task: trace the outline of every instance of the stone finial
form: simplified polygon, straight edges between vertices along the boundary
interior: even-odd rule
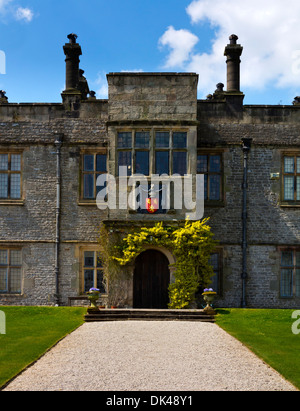
[[[72,44],[76,44],[76,41],[78,37],[76,34],[72,33],[68,35],[67,38],[69,39],[69,43]]]
[[[90,97],[88,98],[92,99],[96,99],[96,92],[91,90],[89,91],[89,95]]]
[[[220,92],[218,93],[222,92],[223,94],[224,90],[223,91],[224,87],[224,84],[223,83],[219,83],[215,86],[217,87],[216,92]]]
[[[300,96],[296,96],[294,99],[293,104],[294,105],[300,105]]]
[[[6,103],[8,102],[8,98],[6,96],[6,92],[4,90],[0,90],[0,103]]]
[[[230,43],[231,44],[237,44],[238,36],[234,34],[233,34],[229,37]]]

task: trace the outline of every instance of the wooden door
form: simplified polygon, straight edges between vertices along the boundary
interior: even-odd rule
[[[156,308],[161,309],[168,308],[168,304],[169,300],[168,291],[170,280],[169,262],[166,256],[160,252],[155,250],[147,250],[139,255],[136,259],[135,263],[134,278],[133,308]]]

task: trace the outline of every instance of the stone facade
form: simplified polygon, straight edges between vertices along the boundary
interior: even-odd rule
[[[204,217],[210,217],[210,225],[219,243],[217,273],[218,307],[241,307],[242,287],[245,287],[247,307],[298,308],[300,301],[300,107],[297,99],[292,106],[251,106],[243,104],[244,95],[239,89],[239,58],[229,65],[231,88],[224,92],[221,84],[206,100],[197,100],[198,75],[194,73],[111,73],[107,75],[109,90],[109,100],[97,100],[92,92],[82,91],[82,78],[73,66],[68,53],[66,89],[62,94],[62,104],[18,104],[0,101],[0,193],[3,184],[0,202],[0,305],[68,305],[70,297],[84,296],[85,274],[98,271],[95,263],[86,267],[86,256],[99,250],[98,238],[101,221],[119,227],[164,221],[174,222],[184,219],[186,210],[170,210],[163,214],[138,213],[129,209],[101,210],[96,206],[95,195],[85,195],[85,182],[98,176],[96,168],[85,173],[84,156],[94,156],[95,161],[106,155],[107,171],[118,179],[119,152],[118,133],[148,133],[149,174],[155,173],[156,133],[185,133],[186,143],[186,173],[196,175],[199,170],[199,161],[213,157],[221,160],[219,173],[221,185],[216,186],[220,196],[208,198],[205,204]],[[252,139],[247,166],[247,243],[243,245],[243,192],[244,161],[242,141],[245,137]],[[292,201],[285,192],[284,167],[285,157],[299,162],[293,171],[295,197]],[[21,195],[16,199],[12,194],[13,168],[10,160],[12,155],[20,156]],[[133,306],[133,278],[127,282],[125,306]],[[65,52],[80,50],[74,38],[70,38],[70,43]],[[128,146],[125,151],[131,154],[134,168],[138,149]],[[17,265],[10,256],[15,249],[21,253],[21,261]],[[232,38],[226,50],[228,61],[230,48],[237,49],[236,38]],[[175,166],[174,148],[169,155],[171,173]],[[63,141],[58,155],[56,142],[59,136]],[[243,264],[246,260],[247,277],[242,280]],[[9,181],[7,195],[3,194],[6,189],[1,176]],[[161,250],[172,264],[172,257],[168,250]],[[292,262],[287,265],[287,258],[292,258]],[[208,174],[209,181],[213,181],[213,176]],[[56,250],[60,252],[56,262]]]

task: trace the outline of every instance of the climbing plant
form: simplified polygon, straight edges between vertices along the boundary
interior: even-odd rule
[[[170,301],[169,308],[187,308],[194,300],[199,284],[206,286],[210,284],[212,275],[214,275],[213,270],[209,262],[210,256],[218,243],[213,239],[213,234],[208,223],[208,218],[201,221],[185,221],[184,226],[174,225],[164,225],[161,221],[152,227],[141,227],[136,232],[130,233],[118,243],[114,244],[109,253],[109,261],[117,263],[121,266],[125,266],[136,258],[144,249],[144,245],[163,246],[169,249],[174,255],[176,259],[174,275],[176,281],[169,286],[169,293]]]

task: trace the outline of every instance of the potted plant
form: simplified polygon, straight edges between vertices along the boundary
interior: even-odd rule
[[[210,315],[215,315],[216,313],[212,306],[212,304],[217,294],[218,293],[214,292],[212,288],[206,288],[202,294],[203,298],[207,305],[206,306],[204,309],[205,312]]]
[[[90,288],[88,292],[87,291],[88,298],[90,302],[90,306],[88,310],[91,311],[98,311],[99,309],[97,305],[97,301],[99,298],[100,294],[100,290],[96,288]]]

